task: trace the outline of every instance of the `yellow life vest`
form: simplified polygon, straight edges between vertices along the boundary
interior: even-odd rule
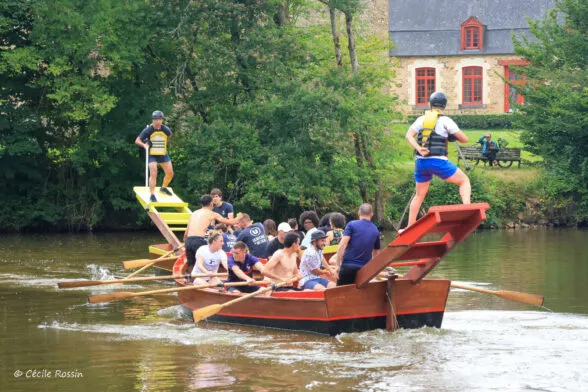
[[[425,112],[423,124],[422,129],[419,136],[420,136],[419,140],[421,147],[428,147],[428,142],[430,138],[431,133],[434,131],[439,113],[433,110],[429,110]]]
[[[167,143],[168,137],[164,132],[160,131],[156,131],[151,134],[150,138],[151,146],[150,151],[150,155],[155,156],[163,156],[167,154]]]
[[[417,137],[417,141],[420,146],[429,149],[429,156],[447,156],[447,151],[446,146],[447,142],[447,138],[434,132],[439,115],[439,112],[433,110],[429,110],[425,112],[422,128]]]

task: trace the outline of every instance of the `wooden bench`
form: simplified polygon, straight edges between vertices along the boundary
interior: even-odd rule
[[[520,169],[521,161],[521,148],[503,148],[497,153],[496,158],[500,167],[507,168],[512,166],[513,162],[518,162],[518,166]],[[481,160],[485,165],[488,159],[482,155],[480,146],[459,146],[464,158],[467,160],[475,160],[476,166]],[[457,150],[458,165],[462,158]]]

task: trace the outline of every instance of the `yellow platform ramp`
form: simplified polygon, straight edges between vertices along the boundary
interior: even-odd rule
[[[173,194],[170,196],[160,192],[160,188],[156,186],[155,190],[156,202],[150,202],[150,193],[149,188],[138,186],[133,188],[137,198],[142,207],[147,211],[152,218],[156,217],[163,222],[173,231],[185,231],[191,212],[188,206],[188,203],[183,201],[180,197],[175,194],[172,188],[167,187]]]

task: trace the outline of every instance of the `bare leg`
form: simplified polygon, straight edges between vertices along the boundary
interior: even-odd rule
[[[162,186],[167,187],[173,178],[174,174],[173,167],[171,161],[167,162],[161,163],[161,165],[164,171],[165,175]]]
[[[409,226],[415,223],[420,209],[423,202],[428,191],[429,186],[430,182],[416,182],[416,190],[415,195],[410,203],[409,214],[408,226]]]
[[[149,181],[149,185],[150,193],[154,195],[154,189],[156,185],[157,176],[158,170],[157,166],[157,162],[150,162],[149,165],[150,172]]]
[[[458,185],[460,194],[463,204],[470,204],[471,192],[471,186],[470,181],[466,174],[462,170],[458,168],[456,172],[450,177],[445,180],[445,181],[453,183]]]

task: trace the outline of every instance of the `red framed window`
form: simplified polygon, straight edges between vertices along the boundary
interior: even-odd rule
[[[482,67],[476,66],[469,67],[464,67],[462,71],[463,89],[463,105],[479,105],[483,104],[482,100],[483,86],[483,72]]]
[[[460,50],[481,50],[483,46],[483,33],[484,31],[482,23],[475,17],[472,17],[467,20],[461,25],[461,41]]]
[[[416,99],[415,101],[416,105],[422,105],[424,106],[428,105],[428,99],[435,90],[436,80],[436,72],[435,68],[416,68]]]
[[[520,67],[528,65],[530,64],[526,60],[499,60],[499,65],[504,66],[504,74],[505,78],[510,83],[505,83],[504,92],[504,110],[506,114],[512,111],[511,103],[524,104],[524,97],[518,93],[513,85],[520,85],[526,83],[526,75],[514,71],[510,66],[516,66]]]

